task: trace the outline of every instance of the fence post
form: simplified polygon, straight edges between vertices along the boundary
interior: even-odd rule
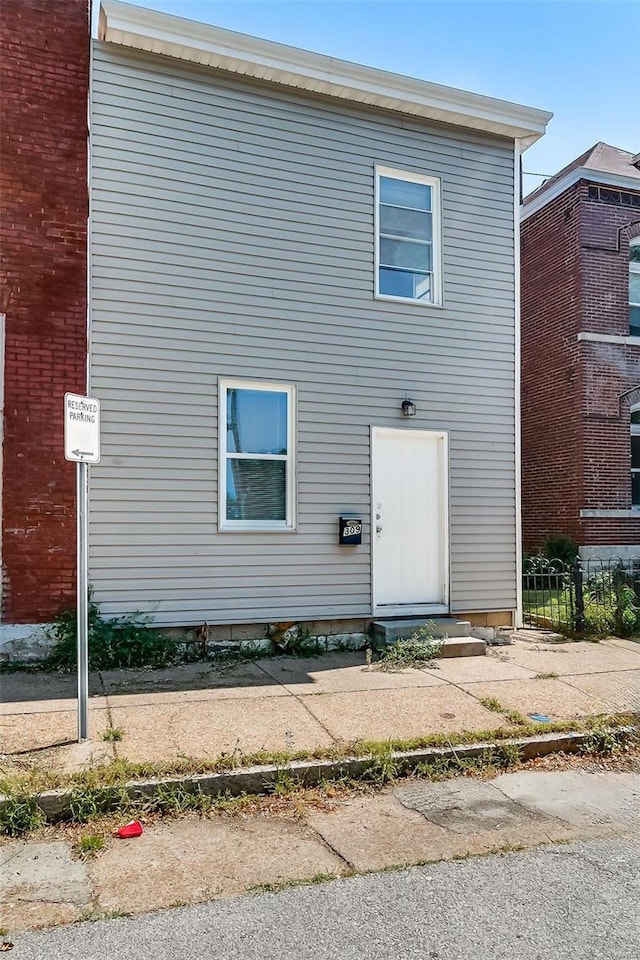
[[[575,599],[575,628],[577,632],[582,632],[585,626],[583,584],[583,574],[581,562],[579,555],[577,555],[574,561],[572,572],[572,581],[574,589]]]

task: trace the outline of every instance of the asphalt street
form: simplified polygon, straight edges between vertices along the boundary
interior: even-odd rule
[[[322,884],[130,917],[78,924],[15,937],[11,960],[199,960],[329,960],[527,960],[628,960],[640,956],[640,834],[562,845],[356,877]]]

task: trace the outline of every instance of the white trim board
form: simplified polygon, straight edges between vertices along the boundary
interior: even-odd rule
[[[621,508],[599,509],[580,509],[580,518],[633,518],[640,521],[640,507],[634,508]]]
[[[588,332],[581,332],[577,334],[577,342],[591,342],[630,346],[636,346],[640,347],[640,337],[635,336],[615,335],[603,334]]]
[[[579,181],[583,180],[608,187],[612,187],[624,190],[631,190],[640,193],[640,178],[608,173],[591,168],[579,167],[570,172],[546,189],[539,187],[540,193],[528,202],[526,197],[521,208],[521,222],[523,222]]]
[[[361,65],[151,10],[114,0],[103,0],[100,11],[98,36],[100,40],[148,52],[172,57],[278,84],[458,126],[462,126],[512,139],[521,138],[525,149],[542,137],[553,114],[546,111]]]
[[[516,628],[522,628],[523,622],[522,568],[523,564],[522,539],[522,467],[521,462],[522,450],[521,405],[521,271],[519,210],[520,196],[520,176],[521,154],[520,144],[517,139],[514,145],[514,314],[515,321],[514,334],[514,371],[515,377],[514,390],[515,460],[515,527],[516,607],[514,621]]]

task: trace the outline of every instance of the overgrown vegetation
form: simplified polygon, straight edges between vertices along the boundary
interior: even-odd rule
[[[0,812],[0,835],[11,837],[18,837],[35,830],[44,825],[45,817],[35,798],[27,795],[10,794],[5,801],[4,805]]]
[[[607,566],[587,565],[586,569],[575,570],[571,563],[544,556],[533,556],[526,559],[523,578],[523,607],[527,621],[544,626],[550,626],[570,636],[601,636],[611,633],[628,634],[640,630],[640,563],[612,560]]]
[[[497,729],[383,742],[365,742],[286,754],[265,752],[241,756],[229,754],[210,761],[184,758],[165,764],[135,763],[122,759],[73,774],[55,774],[41,769],[0,779],[0,792],[7,798],[0,808],[0,835],[19,836],[35,831],[44,825],[45,817],[38,803],[38,794],[55,786],[72,791],[64,819],[76,824],[89,823],[115,813],[123,816],[197,813],[203,815],[213,812],[234,813],[257,801],[257,797],[247,794],[211,794],[190,782],[159,784],[152,794],[134,789],[136,780],[219,772],[259,764],[276,766],[275,776],[266,777],[262,793],[278,799],[290,798],[307,789],[302,773],[288,766],[294,760],[365,760],[355,776],[346,765],[333,771],[319,786],[326,790],[362,788],[367,785],[378,788],[401,777],[415,775],[438,779],[460,774],[488,773],[515,765],[522,759],[519,744],[504,741],[540,734],[540,725],[512,712],[514,725]],[[587,733],[582,752],[604,754],[629,750],[635,735],[625,728],[638,723],[637,715],[620,715],[611,717],[602,716],[576,721],[545,724],[545,732],[583,732]],[[447,753],[434,756],[420,763],[396,754],[434,748],[447,748]],[[465,745],[488,743],[488,748],[465,756]]]
[[[579,550],[578,545],[574,539],[565,534],[555,534],[547,537],[542,546],[541,554],[553,560],[558,560],[567,566],[571,566],[577,557]]]
[[[177,663],[180,658],[179,644],[175,639],[150,626],[150,619],[141,615],[127,616],[107,619],[102,616],[99,606],[90,592],[88,613],[89,629],[88,644],[89,670],[99,670],[148,666],[158,668]],[[75,610],[68,610],[56,617],[49,630],[49,636],[54,645],[51,653],[43,665],[44,669],[74,670],[77,663],[77,614]]]
[[[434,636],[435,624],[427,623],[426,625],[418,629],[408,639],[399,639],[387,646],[382,652],[378,660],[374,665],[374,669],[390,672],[396,672],[404,669],[419,668],[426,666],[432,666],[441,654],[445,639]]]
[[[632,743],[638,743],[638,734],[628,729],[617,729],[601,724],[589,731],[582,742],[581,753],[589,754],[610,755],[630,750]]]

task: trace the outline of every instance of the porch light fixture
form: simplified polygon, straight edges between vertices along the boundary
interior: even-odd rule
[[[402,413],[404,417],[412,417],[416,415],[416,406],[415,402],[410,399],[406,399],[402,401],[401,409],[402,407]]]

